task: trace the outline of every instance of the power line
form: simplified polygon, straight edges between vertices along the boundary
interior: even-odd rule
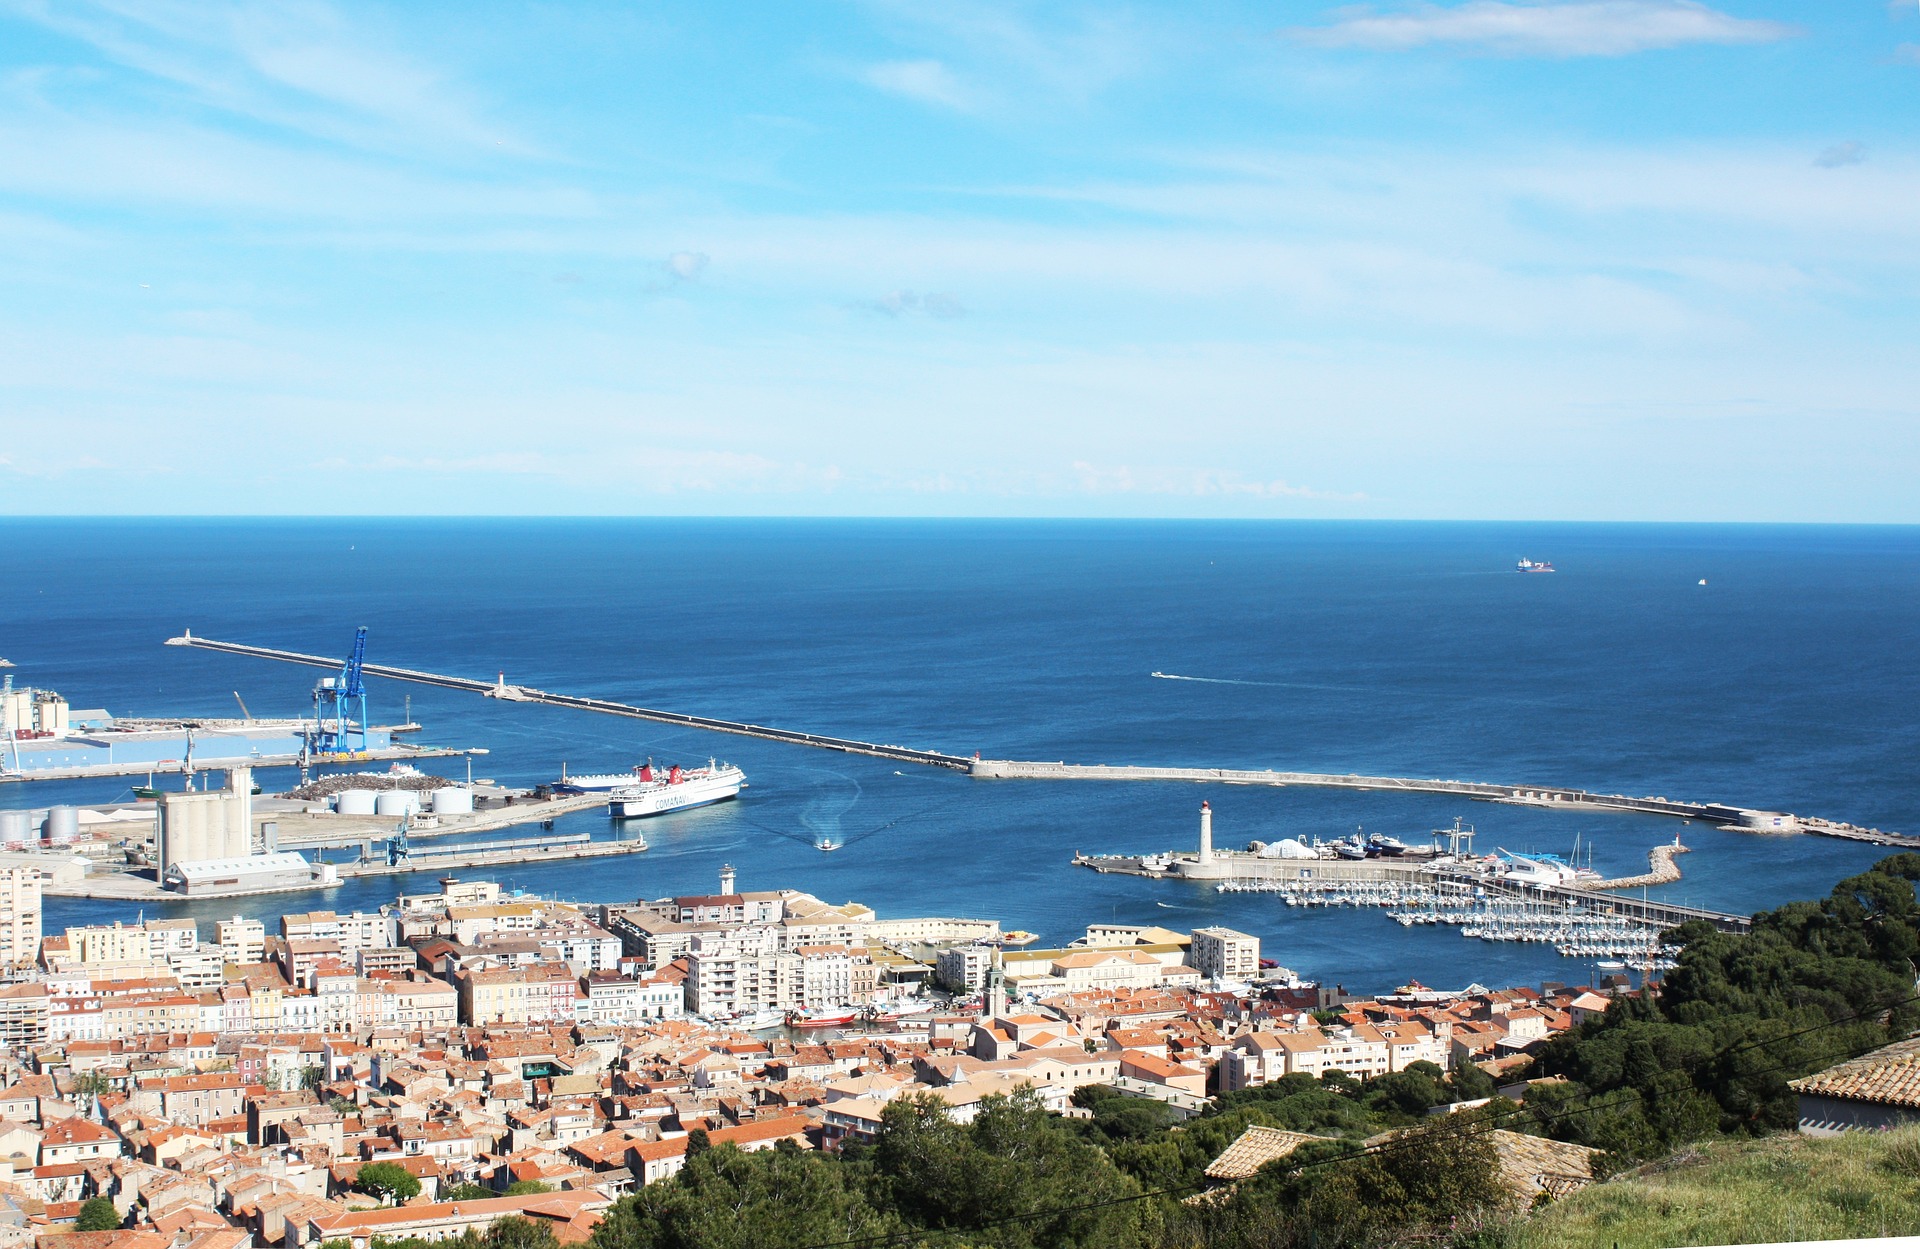
[[[1204,1181],[1136,1194],[1003,1216],[961,1227],[932,1228],[811,1245],[805,1249],[866,1249],[933,1237],[951,1237],[1044,1218],[1081,1213],[1205,1189]],[[1547,1115],[1530,1112],[1521,1104],[1509,1110],[1495,1110],[1460,1124],[1460,1136],[1497,1131],[1499,1123],[1527,1117],[1540,1126],[1644,1100],[1638,1090],[1622,1090],[1611,1100],[1586,1104]],[[1754,1038],[1726,1046],[1708,1058],[1707,1063],[1719,1061],[1748,1049],[1769,1046],[1809,1034],[1850,1024],[1907,1005],[1920,1003],[1920,993],[1866,1010],[1769,1038]],[[1419,1129],[1411,1129],[1353,1152],[1285,1168],[1296,1172],[1413,1150],[1424,1143],[1407,1135]],[[1799,1064],[1786,1062],[1745,1074],[1752,1076],[1786,1070]],[[1880,1041],[1845,1054],[1850,1059],[1883,1047],[1888,1042]]]

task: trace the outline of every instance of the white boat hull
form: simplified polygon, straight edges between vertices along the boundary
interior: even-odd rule
[[[704,774],[690,774],[676,784],[661,779],[650,783],[625,787],[611,792],[610,813],[614,819],[643,818],[729,800],[736,797],[744,784],[744,775],[738,768],[726,767]]]

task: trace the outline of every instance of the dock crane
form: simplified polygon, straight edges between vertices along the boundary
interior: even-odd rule
[[[352,650],[339,675],[322,678],[314,689],[316,750],[325,754],[367,750],[368,722],[363,671],[368,627],[362,626],[357,629]]]

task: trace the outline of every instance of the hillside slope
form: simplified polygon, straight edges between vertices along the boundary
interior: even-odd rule
[[[1812,1139],[1789,1133],[1756,1140],[1715,1142],[1684,1150],[1672,1157],[1575,1194],[1513,1225],[1501,1239],[1503,1249],[1663,1249],[1676,1246],[1737,1244],[1920,1234],[1920,1128],[1884,1134]]]

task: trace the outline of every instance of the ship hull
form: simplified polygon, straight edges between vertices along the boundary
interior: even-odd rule
[[[620,819],[644,818],[718,803],[736,798],[745,780],[736,768],[718,777],[693,777],[679,783],[656,782],[648,785],[613,792],[609,807],[611,818]]]

